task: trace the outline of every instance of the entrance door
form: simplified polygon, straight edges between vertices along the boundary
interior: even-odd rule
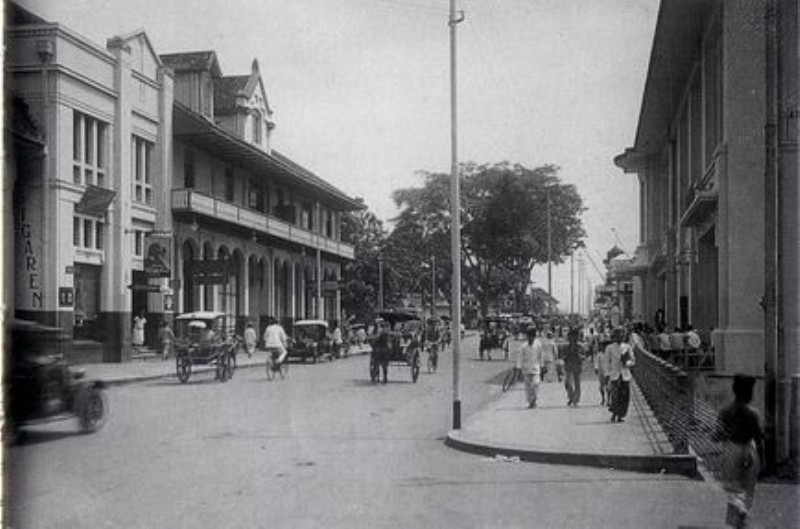
[[[75,316],[74,339],[78,339],[102,341],[101,330],[99,323],[101,278],[102,266],[76,263],[74,267],[75,271],[74,277],[75,293]]]

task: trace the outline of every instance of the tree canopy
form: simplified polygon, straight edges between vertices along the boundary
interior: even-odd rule
[[[490,304],[509,291],[526,290],[533,267],[548,261],[547,227],[548,209],[551,223],[551,259],[554,264],[563,262],[585,235],[580,216],[584,210],[581,198],[574,185],[561,183],[556,165],[545,165],[531,170],[521,165],[504,162],[490,165],[464,164],[460,167],[461,189],[461,234],[464,285],[476,296],[484,313]],[[436,288],[449,298],[451,273],[450,256],[450,174],[422,172],[423,186],[396,190],[392,196],[400,211],[394,229],[387,239],[384,253],[391,267],[394,286],[402,292],[425,292],[423,282],[431,280],[424,274],[432,259],[436,260]]]
[[[378,286],[379,280],[378,261],[386,236],[383,224],[369,209],[363,209],[344,216],[342,223],[342,239],[354,245],[355,253],[355,259],[344,267],[343,274],[344,283],[342,288],[341,301],[343,311],[350,317],[354,317],[357,321],[366,322],[374,318],[376,309],[378,305]]]

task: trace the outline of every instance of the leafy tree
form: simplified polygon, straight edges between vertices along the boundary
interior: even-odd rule
[[[463,280],[468,291],[475,295],[484,314],[502,294],[526,289],[533,266],[548,261],[547,228],[548,208],[551,220],[551,258],[554,263],[562,262],[585,235],[580,218],[583,208],[581,199],[575,186],[562,183],[558,176],[558,167],[550,164],[530,170],[522,165],[505,162],[491,165],[464,164],[460,167]],[[387,252],[397,276],[398,288],[422,292],[423,264],[436,256],[440,271],[437,275],[437,288],[449,298],[450,270],[450,229],[449,198],[450,174],[423,172],[424,184],[421,188],[400,189],[394,193],[394,199],[401,211],[396,219],[396,227],[387,240]]]
[[[366,322],[373,319],[378,306],[378,284],[379,280],[378,261],[386,235],[382,222],[374,214],[366,208],[344,216],[342,222],[342,239],[354,245],[355,253],[355,259],[344,267],[343,274],[343,283],[341,298],[342,308],[347,317],[352,317],[357,321]]]

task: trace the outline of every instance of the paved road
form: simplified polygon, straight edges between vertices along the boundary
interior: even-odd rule
[[[116,528],[189,527],[637,527],[720,526],[725,504],[707,504],[710,485],[673,476],[647,475],[600,469],[496,461],[448,449],[441,441],[451,424],[451,376],[449,355],[445,355],[439,374],[423,373],[413,385],[407,368],[392,368],[388,385],[369,383],[366,356],[317,365],[292,365],[288,380],[268,382],[260,369],[240,370],[232,381],[222,385],[208,375],[194,377],[184,386],[171,379],[111,388],[112,418],[103,430],[91,436],[73,435],[72,423],[55,423],[38,428],[11,452],[11,520],[15,527],[112,527]],[[477,411],[500,389],[486,382],[508,365],[502,362],[477,362],[474,337],[466,342],[462,376],[464,415]]]

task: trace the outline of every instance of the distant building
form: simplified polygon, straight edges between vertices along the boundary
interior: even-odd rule
[[[791,443],[787,428],[793,421],[788,386],[798,376],[798,276],[798,173],[797,150],[798,126],[798,17],[796,0],[663,0],[660,8],[634,145],[614,160],[620,168],[637,174],[640,184],[640,244],[629,270],[634,278],[634,306],[650,322],[662,310],[667,325],[683,327],[689,324],[710,332],[719,377],[742,371],[767,378],[761,389],[776,386],[778,408],[767,409],[770,424],[777,424],[780,454],[786,455]],[[770,401],[766,394],[760,395],[759,404]]]

